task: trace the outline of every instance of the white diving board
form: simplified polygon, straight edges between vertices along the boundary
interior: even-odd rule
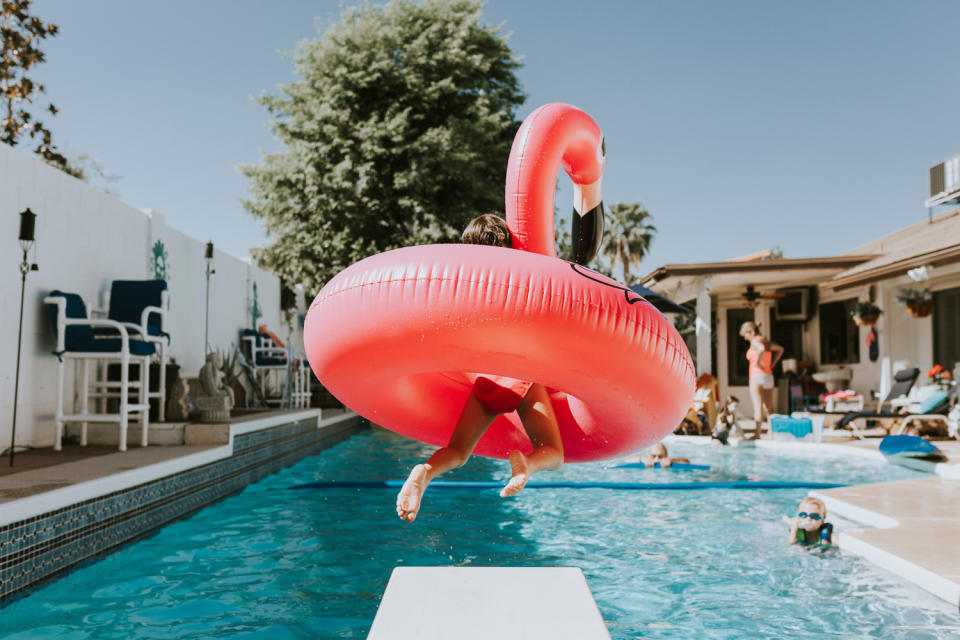
[[[393,570],[367,640],[506,640],[515,638],[525,640],[610,640],[610,636],[581,570],[573,567],[398,567]]]

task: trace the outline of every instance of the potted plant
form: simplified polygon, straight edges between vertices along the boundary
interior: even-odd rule
[[[952,383],[952,376],[950,371],[946,370],[939,364],[935,364],[928,372],[928,376],[939,389],[948,391]]]
[[[896,301],[905,305],[912,316],[917,318],[929,316],[932,313],[934,305],[931,289],[927,287],[921,289],[919,288],[912,287],[901,289],[895,297]]]
[[[871,302],[860,301],[856,303],[851,313],[854,321],[858,326],[871,326],[875,325],[882,310]]]
[[[240,407],[245,406],[245,389],[238,377],[239,374],[237,350],[235,346],[232,350],[220,351],[221,368],[224,384],[234,390],[235,407]]]

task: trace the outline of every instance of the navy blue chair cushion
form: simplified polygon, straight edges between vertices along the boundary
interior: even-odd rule
[[[120,338],[98,339],[89,325],[75,325],[66,327],[65,344],[65,351],[76,352],[119,352],[122,348],[122,342]],[[55,290],[50,293],[50,297],[62,297],[66,299],[66,318],[87,319],[87,314],[84,302],[80,296],[76,294]],[[130,338],[129,342],[131,354],[141,356],[153,355],[156,349],[154,344]],[[53,329],[56,334],[57,312],[57,305],[50,305],[50,316]],[[111,330],[115,334],[116,330]]]
[[[256,359],[256,365],[263,366],[286,365],[286,358],[268,357],[258,355]]]
[[[74,348],[68,349],[68,351],[81,352],[99,352],[103,353],[120,352],[122,348],[122,342],[120,338],[107,338],[103,339],[93,339]],[[156,351],[156,344],[136,339],[129,339],[130,354],[134,356],[148,356],[153,355]]]
[[[116,321],[140,324],[143,309],[149,306],[161,307],[161,293],[167,289],[167,283],[163,280],[139,280],[135,281],[115,280],[111,286],[110,307],[108,313],[108,318]],[[160,335],[160,315],[153,312],[148,318],[147,330],[150,335]]]
[[[90,325],[74,325],[66,327],[65,340],[65,350],[70,351],[77,350],[78,347],[94,339],[94,333]],[[61,297],[66,299],[66,317],[76,319],[87,319],[87,310],[81,297],[77,294],[55,290],[50,293],[50,297]],[[49,305],[49,315],[55,336],[57,332],[57,305]]]

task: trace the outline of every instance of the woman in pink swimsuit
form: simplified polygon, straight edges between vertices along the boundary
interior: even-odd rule
[[[773,394],[774,384],[773,368],[783,354],[783,348],[760,335],[757,325],[753,322],[744,322],[740,329],[740,335],[751,344],[746,354],[749,365],[749,390],[754,412],[755,430],[752,439],[758,439],[761,435],[765,412],[768,417],[772,410],[774,398]]]
[[[397,497],[397,513],[401,520],[412,522],[417,516],[423,494],[432,479],[451,469],[462,466],[467,460],[485,431],[499,415],[516,411],[533,446],[533,450],[528,457],[518,450],[509,452],[511,478],[500,493],[501,497],[512,496],[522,490],[531,475],[539,471],[557,468],[563,464],[563,447],[558,425],[546,388],[541,384],[502,376],[473,374],[474,384],[447,446],[436,451],[426,463],[415,465]],[[505,221],[497,215],[485,214],[472,220],[462,235],[461,243],[511,247],[511,234]]]

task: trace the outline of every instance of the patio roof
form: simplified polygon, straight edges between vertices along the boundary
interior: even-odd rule
[[[710,276],[713,295],[740,294],[747,285],[753,285],[762,294],[779,288],[817,285],[856,265],[874,259],[876,255],[868,254],[813,258],[743,260],[720,262],[677,264],[665,265],[646,275],[641,281],[647,287],[674,297],[679,302],[684,302],[695,295],[696,283],[701,276]]]
[[[850,267],[822,284],[825,289],[840,290],[906,274],[906,270],[925,265],[939,266],[960,261],[960,209],[955,209],[937,215],[893,233],[853,250],[850,254],[874,253],[877,257]]]
[[[748,273],[775,272],[789,270],[821,270],[848,269],[853,266],[877,258],[877,255],[846,255],[833,257],[784,259],[740,260],[717,262],[674,264],[667,264],[646,275],[641,281],[645,283],[649,281],[657,282],[671,276],[712,275],[727,273]]]

